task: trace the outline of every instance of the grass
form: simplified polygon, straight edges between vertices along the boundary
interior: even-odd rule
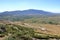
[[[60,38],[60,34],[59,36],[57,35],[48,34],[44,33],[37,32],[32,28],[22,26],[13,24],[4,24],[0,24],[0,28],[1,26],[2,25],[6,30],[6,31],[0,34],[2,35],[0,37],[4,37],[5,35],[9,36],[4,40],[32,40],[32,38],[41,39],[42,39],[55,38]],[[11,34],[10,36],[8,35]]]

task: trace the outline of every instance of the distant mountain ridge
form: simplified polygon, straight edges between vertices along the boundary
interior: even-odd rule
[[[19,11],[21,10],[13,11],[7,11],[0,13],[0,19],[1,19],[5,20],[3,19],[8,20],[14,20],[12,19],[17,20],[23,19],[21,20],[28,18],[36,17],[40,17],[51,16],[60,15],[60,14],[49,12],[41,10],[31,9],[27,10]]]
[[[41,10],[31,9],[27,10],[19,11],[21,10],[17,11],[8,11],[0,13],[0,15],[19,15],[17,14],[21,15],[25,15],[34,14],[35,15],[36,14],[41,15],[39,14],[46,15],[53,15],[54,13]]]

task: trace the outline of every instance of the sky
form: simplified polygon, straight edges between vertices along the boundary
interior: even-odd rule
[[[34,9],[42,10],[51,12],[55,12],[60,13],[60,0],[0,0],[0,12],[9,11],[21,10]]]

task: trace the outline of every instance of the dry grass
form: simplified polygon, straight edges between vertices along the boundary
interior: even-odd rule
[[[60,25],[56,25],[48,24],[43,24],[31,23],[26,23],[22,22],[18,21],[20,22],[0,22],[0,24],[2,23],[6,23],[10,24],[8,23],[12,24],[21,25],[29,27],[36,29],[35,31],[38,32],[49,34],[58,35],[60,35]],[[39,27],[46,28],[46,30],[41,30],[41,28]],[[29,25],[26,25],[27,24]]]
[[[34,31],[39,32],[49,34],[51,34],[60,35],[60,25],[56,25],[48,24],[42,24],[30,23],[25,23],[29,25],[25,25],[24,22],[13,22],[13,24],[22,25],[29,27],[35,28],[36,30]],[[40,27],[45,28],[47,29],[44,31],[40,29]]]

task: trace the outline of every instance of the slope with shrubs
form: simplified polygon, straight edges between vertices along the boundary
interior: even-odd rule
[[[39,39],[43,39],[54,38],[60,38],[60,36],[48,34],[41,33],[35,32],[36,31],[32,28],[24,27],[19,25],[9,24],[0,24],[0,37],[2,38],[6,36],[8,37],[4,39],[7,40],[33,40],[33,38]]]

